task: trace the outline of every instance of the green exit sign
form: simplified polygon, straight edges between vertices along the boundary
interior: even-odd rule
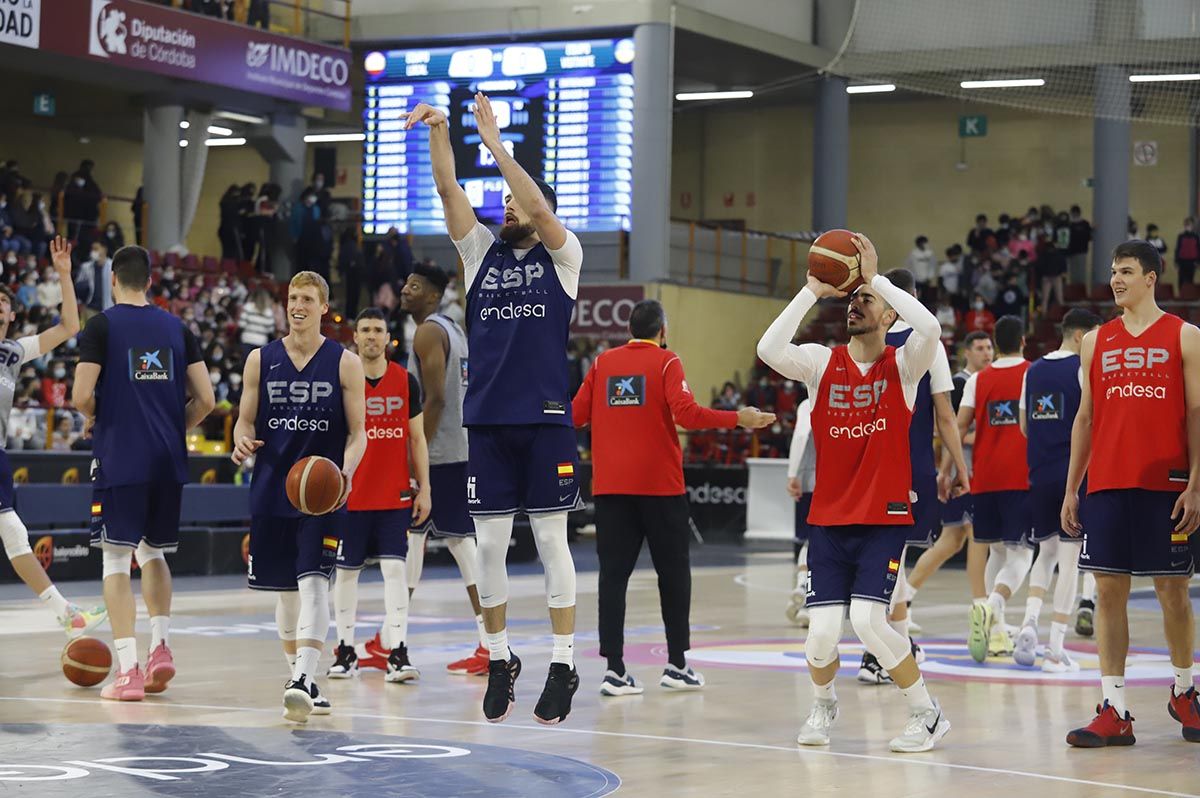
[[[968,116],[960,116],[958,122],[959,138],[984,137],[987,135],[987,117],[984,115],[970,115]]]
[[[55,98],[53,94],[46,92],[34,94],[33,107],[33,114],[39,116],[54,117],[56,109],[55,106]]]

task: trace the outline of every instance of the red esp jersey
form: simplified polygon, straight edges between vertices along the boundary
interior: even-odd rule
[[[830,527],[853,525],[900,526],[913,524],[910,499],[911,477],[909,430],[912,413],[905,400],[894,347],[888,346],[881,357],[863,375],[844,345],[833,349],[831,359],[821,379],[811,417],[816,460],[815,486],[808,518],[809,524]]]
[[[1027,360],[1015,366],[1000,368],[990,365],[978,373],[975,389],[975,439],[971,480],[971,494],[1029,489],[1029,482],[1026,440],[1019,427],[1019,404],[1024,376],[1030,364]]]
[[[352,511],[401,509],[412,506],[408,444],[409,436],[409,376],[407,371],[397,363],[389,362],[383,378],[374,386],[368,381],[366,385],[366,422],[367,448],[355,476],[347,507]]]
[[[1137,488],[1157,491],[1182,492],[1189,478],[1184,372],[1180,339],[1183,320],[1166,312],[1137,337],[1131,336],[1120,317],[1099,327],[1088,377],[1093,409],[1091,460],[1088,469],[1088,491]]]

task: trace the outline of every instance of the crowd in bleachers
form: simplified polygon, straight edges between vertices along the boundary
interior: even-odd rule
[[[270,0],[150,0],[160,5],[170,6],[202,15],[262,28],[270,28]]]

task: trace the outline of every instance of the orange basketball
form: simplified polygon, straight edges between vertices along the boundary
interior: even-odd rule
[[[299,511],[308,515],[324,515],[335,509],[344,489],[344,479],[341,471],[335,463],[327,458],[316,456],[309,456],[295,463],[288,473],[286,484],[286,491],[289,502]]]
[[[844,291],[851,292],[864,283],[860,273],[860,256],[851,239],[855,234],[849,230],[835,229],[821,234],[812,244],[808,256],[808,272],[820,281]]]
[[[99,639],[88,637],[80,637],[69,642],[63,650],[61,660],[63,672],[67,679],[74,684],[85,687],[97,685],[109,676],[112,665],[112,654],[107,645]]]

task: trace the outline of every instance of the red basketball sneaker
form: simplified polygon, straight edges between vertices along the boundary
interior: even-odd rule
[[[1086,727],[1071,731],[1067,736],[1068,744],[1075,747],[1092,748],[1111,746],[1131,746],[1136,742],[1133,732],[1133,719],[1127,711],[1123,719],[1107,700],[1097,708],[1097,717]]]
[[[1168,704],[1168,709],[1170,716],[1182,724],[1182,735],[1185,740],[1193,742],[1200,742],[1200,699],[1197,694],[1197,689],[1193,686],[1186,692],[1181,695],[1176,695],[1172,687],[1171,692],[1171,698]]]
[[[483,676],[488,674],[489,664],[489,654],[488,649],[480,645],[471,656],[451,663],[446,667],[449,673],[461,675]]]
[[[356,647],[356,652],[358,659],[358,665],[359,669],[369,668],[387,671],[387,663],[390,652],[382,646],[379,632],[372,639]]]

